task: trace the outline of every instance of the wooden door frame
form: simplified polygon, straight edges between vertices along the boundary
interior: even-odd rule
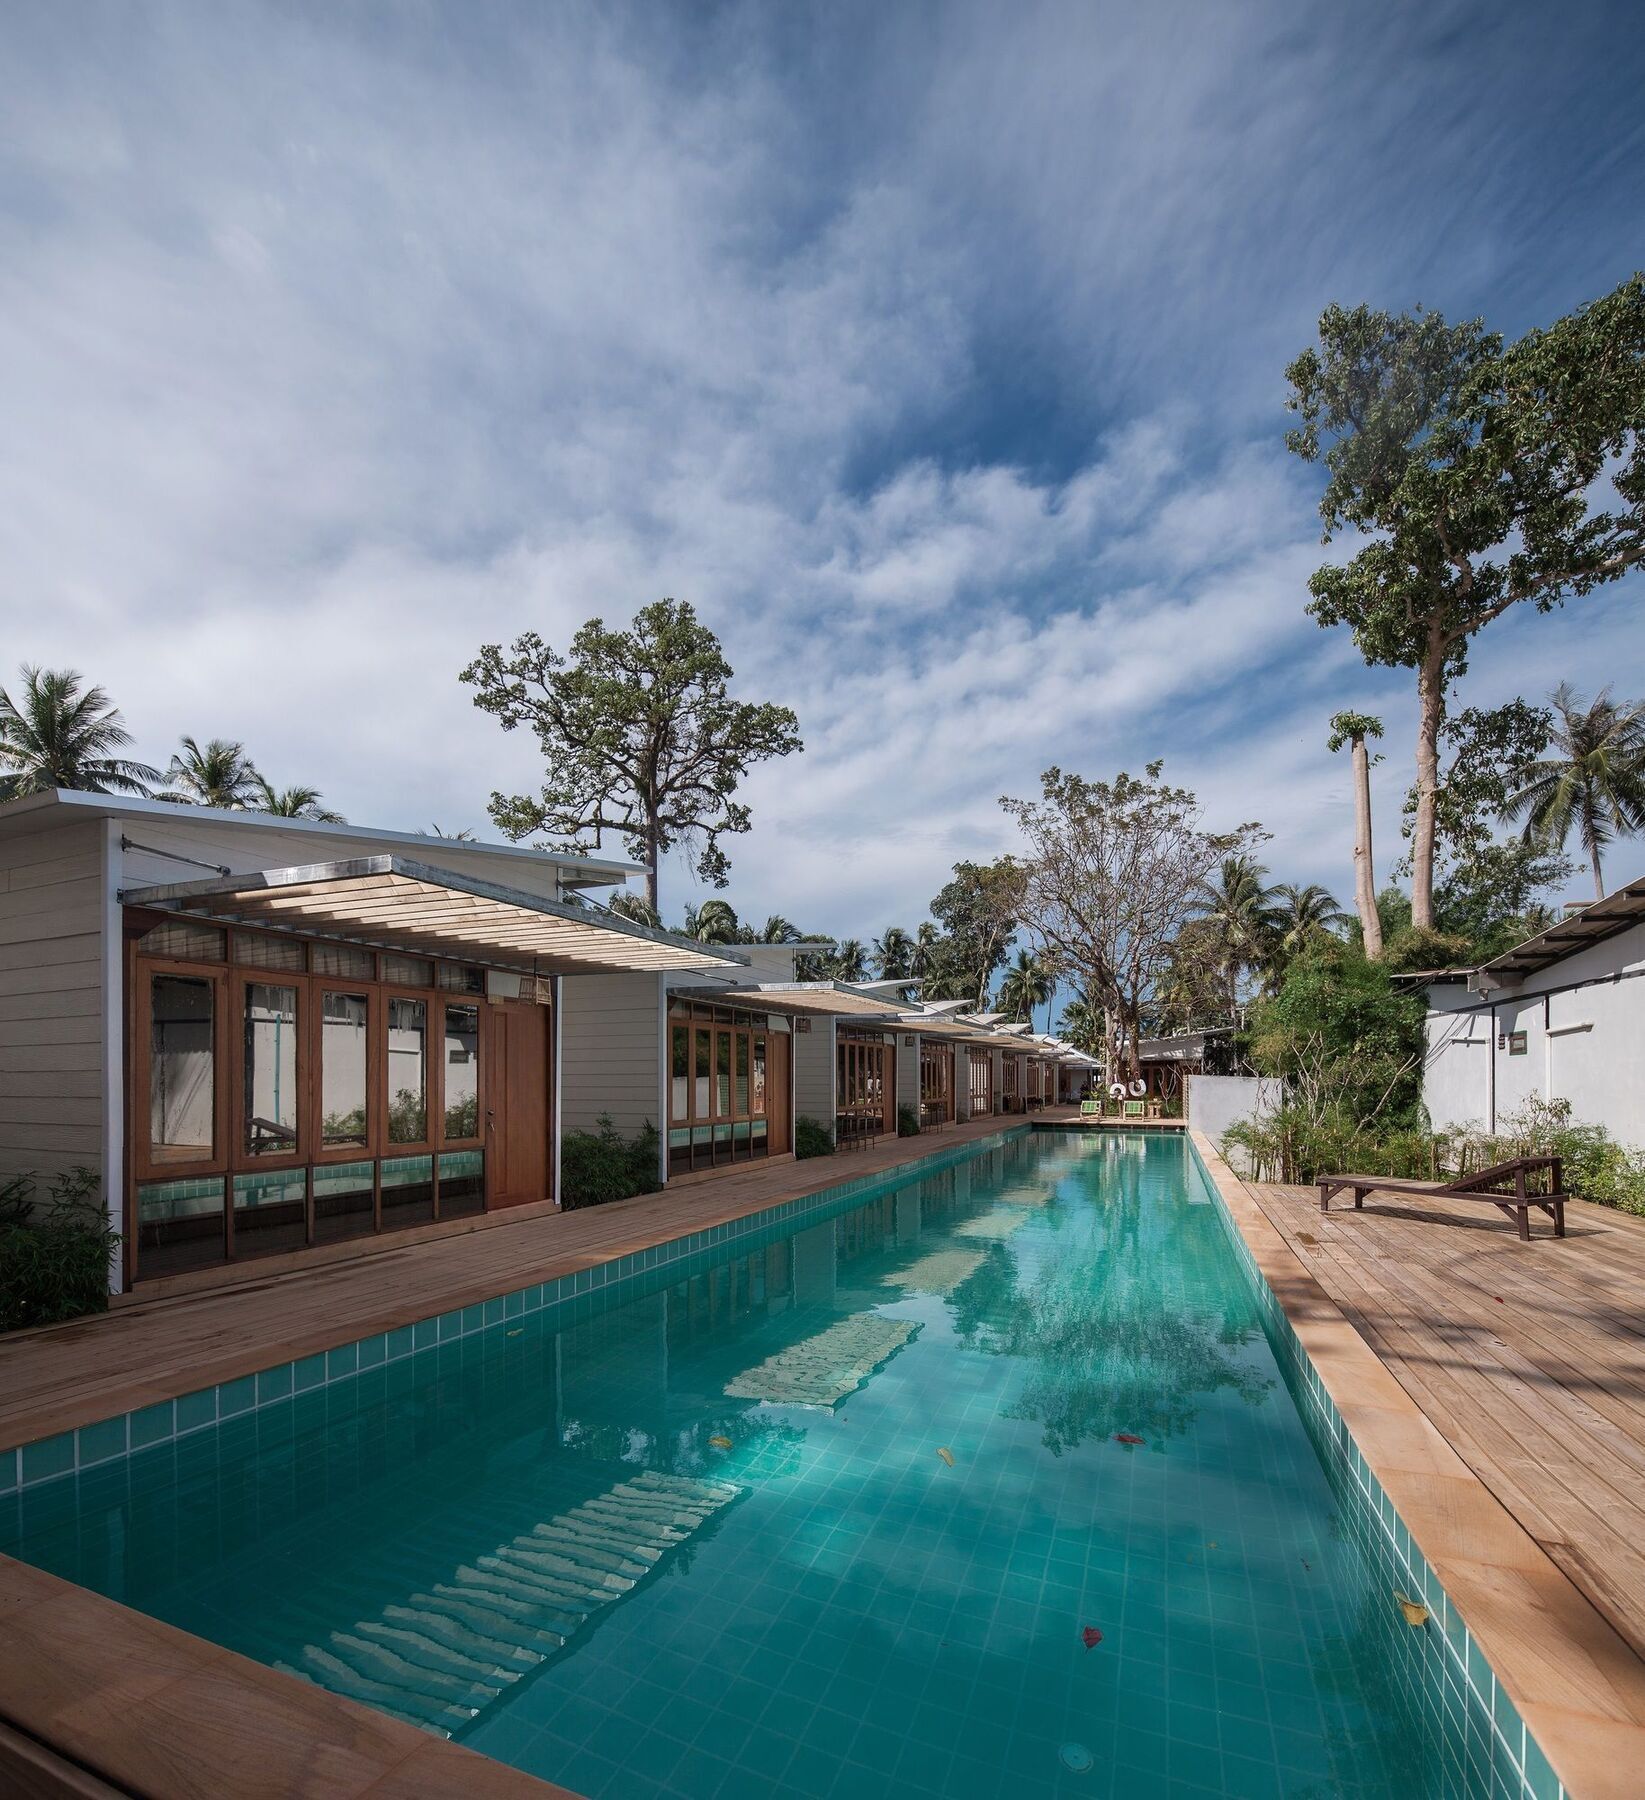
[[[482,1073],[481,1112],[483,1123],[481,1138],[484,1155],[484,1212],[511,1210],[497,1205],[499,1161],[497,1150],[501,1135],[492,1122],[500,1108],[506,1109],[506,1083],[497,1079],[496,1045],[499,1021],[507,1009],[531,1007],[550,1014],[545,1026],[544,1117],[546,1138],[545,1157],[548,1193],[540,1197],[560,1205],[560,1184],[557,1099],[558,1083],[558,1010],[551,1004],[546,1008],[536,1001],[493,999],[486,995],[482,1003]]]

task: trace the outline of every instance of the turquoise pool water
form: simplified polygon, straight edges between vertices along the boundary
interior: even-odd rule
[[[1477,1791],[1396,1690],[1388,1589],[1327,1481],[1213,1201],[1179,1138],[1022,1136],[928,1178],[449,1343],[0,1500],[0,1547],[220,1643],[378,1705],[590,1796],[947,1795],[1404,1796]]]

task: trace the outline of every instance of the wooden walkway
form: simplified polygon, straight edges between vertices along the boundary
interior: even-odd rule
[[[1344,1312],[1390,1372],[1490,1491],[1635,1651],[1645,1656],[1645,1220],[1575,1201],[1567,1209],[1567,1238],[1555,1241],[1545,1215],[1533,1214],[1532,1242],[1519,1242],[1512,1221],[1478,1202],[1370,1197],[1360,1213],[1343,1201],[1321,1216],[1313,1188],[1249,1184],[1249,1189],[1300,1261]]]

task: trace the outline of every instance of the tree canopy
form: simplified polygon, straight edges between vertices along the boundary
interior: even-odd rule
[[[1320,319],[1318,347],[1305,350],[1286,370],[1300,424],[1286,436],[1290,449],[1329,472],[1319,509],[1327,542],[1346,531],[1371,539],[1348,562],[1324,565],[1310,579],[1310,611],[1322,626],[1347,625],[1367,662],[1414,669],[1418,685],[1417,792],[1412,854],[1413,923],[1432,929],[1439,738],[1448,683],[1465,669],[1471,636],[1518,603],[1546,611],[1623,574],[1645,557],[1645,278],[1637,274],[1609,294],[1509,346],[1477,320],[1450,326],[1439,313],[1329,307]]]
[[[102,686],[85,684],[79,672],[24,665],[16,699],[0,689],[0,800],[61,788],[98,793],[146,794],[160,778],[158,770],[118,754],[133,741],[121,715]]]
[[[512,840],[547,833],[557,849],[586,852],[614,833],[646,871],[646,899],[657,908],[659,858],[678,845],[688,850],[697,874],[716,888],[727,885],[729,864],[722,840],[750,829],[750,811],[734,795],[752,765],[802,749],[796,715],[785,706],[736,701],[728,694],[733,672],[714,633],[699,621],[692,605],[666,599],[643,608],[627,629],[610,629],[597,617],[582,625],[563,656],[529,630],[508,649],[487,644],[459,678],[476,689],[473,701],[510,731],[526,725],[536,734],[548,775],[539,793],[508,796],[494,790],[488,810]]]

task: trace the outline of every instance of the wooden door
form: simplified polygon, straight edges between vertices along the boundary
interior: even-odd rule
[[[791,1121],[790,1039],[787,1034],[773,1031],[767,1034],[767,1083],[768,1155],[784,1154],[792,1150]]]
[[[536,1004],[500,1004],[490,1006],[491,1024],[486,1138],[489,1169],[489,1207],[496,1209],[551,1198],[550,1009]]]

